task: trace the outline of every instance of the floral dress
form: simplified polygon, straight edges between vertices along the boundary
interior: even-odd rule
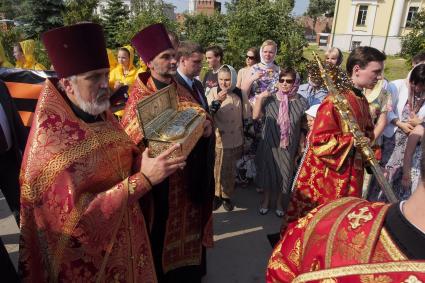
[[[264,123],[264,118],[253,121],[253,134],[248,137],[245,137],[244,154],[237,164],[238,170],[238,183],[245,183],[254,178],[256,174],[256,170],[254,160],[259,142],[260,143],[262,130]],[[277,91],[277,86],[279,79],[280,68],[276,65],[268,67],[260,63],[254,65],[248,70],[251,76],[257,73],[262,74],[261,78],[255,80],[252,84],[250,92],[248,95],[248,99],[251,105],[253,105],[258,95],[264,91],[267,90],[272,93]]]
[[[399,199],[404,200],[410,196],[411,192],[410,190],[402,186],[402,173],[404,156],[408,137],[399,127],[391,138],[383,137],[383,149],[381,163],[387,173],[387,178]],[[372,201],[388,201],[379,187],[375,180],[372,180],[371,189],[368,199]],[[406,121],[409,119],[411,111],[408,103],[405,104],[401,116],[401,121]]]

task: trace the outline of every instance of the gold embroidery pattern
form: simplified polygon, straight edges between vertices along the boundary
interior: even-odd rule
[[[54,254],[51,270],[52,277],[55,282],[57,281],[58,277],[59,268],[65,248],[69,240],[85,209],[92,198],[92,195],[88,193],[84,193],[80,198],[78,202],[67,218],[63,226],[62,232],[55,249],[53,252]]]
[[[410,275],[407,279],[402,282],[405,283],[423,283],[423,282],[419,280],[416,276],[412,275]]]
[[[380,235],[380,240],[382,243],[382,245],[387,252],[391,257],[393,261],[398,261],[407,260],[407,257],[403,254],[401,252],[394,243],[392,239],[390,237],[386,229],[384,227]]]
[[[403,272],[417,272],[423,273],[425,269],[425,262],[417,262],[407,261],[405,262],[394,262],[371,264],[364,264],[348,266],[334,268],[316,271],[302,274],[295,278],[291,283],[305,282],[324,279],[328,278],[332,278],[355,275],[362,275],[382,273]]]
[[[288,258],[294,265],[299,266],[300,264],[300,256],[301,240],[299,239],[297,239],[296,243],[295,241],[295,246],[291,251],[289,254]]]
[[[349,214],[348,215],[347,217],[349,220],[350,225],[352,229],[355,229],[368,222],[374,218],[370,212],[368,207],[363,207],[361,208],[360,208],[358,213],[357,213],[354,211]],[[363,224],[360,223],[363,222]]]
[[[290,269],[283,261],[281,257],[278,257],[269,263],[268,268],[274,270],[279,270],[286,273],[290,274],[293,277],[297,276],[290,270]]]
[[[372,275],[361,275],[360,277],[361,283],[391,283],[392,281],[392,280],[389,276],[385,275],[376,275],[378,276]]]
[[[330,268],[331,266],[331,262],[333,253],[333,249],[334,245],[336,245],[335,241],[335,237],[338,229],[341,223],[344,219],[348,212],[358,205],[357,201],[344,210],[334,223],[329,234],[329,237],[326,246],[325,264],[325,268]]]
[[[318,222],[331,211],[336,208],[336,207],[341,206],[351,201],[357,200],[358,202],[361,201],[356,198],[352,197],[348,197],[346,198],[342,198],[328,204],[321,208],[314,216],[311,221],[307,226],[304,234],[303,243],[302,255],[304,255],[305,249],[309,239]]]
[[[383,221],[387,211],[390,205],[386,205],[386,207],[383,207],[379,212],[375,219],[371,229],[369,233],[366,245],[361,254],[361,258],[360,262],[362,263],[366,263],[370,262],[370,260],[373,250],[374,245],[378,239],[378,233],[380,233]]]
[[[48,189],[55,178],[71,163],[85,156],[103,146],[110,144],[121,142],[128,141],[128,137],[123,133],[109,129],[96,135],[89,137],[83,142],[79,143],[72,147],[58,154],[49,161],[37,177],[32,184],[26,183],[22,184],[22,191],[21,195],[26,201],[33,202],[41,197],[42,194]]]
[[[350,239],[348,233],[345,229],[341,229],[337,235],[337,240],[335,244],[334,243],[335,253],[337,253],[342,257],[347,260],[351,260],[359,258],[361,254],[361,251],[366,241],[366,236],[363,231],[357,234],[352,238]]]

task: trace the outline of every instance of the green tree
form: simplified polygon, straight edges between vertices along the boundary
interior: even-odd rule
[[[100,23],[100,17],[95,13],[97,7],[99,3],[99,0],[65,0],[65,11],[63,15],[65,25],[69,25],[77,23],[83,21],[87,21]]]
[[[23,32],[19,27],[15,27],[6,31],[2,31],[0,34],[0,40],[4,48],[5,54],[10,63],[14,64],[15,60],[14,56],[13,55],[13,48],[14,44],[23,40]]]
[[[0,3],[0,14],[3,14],[4,18],[9,19],[15,19],[19,14],[21,4],[19,3],[15,3],[18,1],[10,0],[1,0]]]
[[[226,16],[218,13],[211,16],[208,16],[200,14],[196,15],[192,15],[186,14],[185,19],[182,30],[183,39],[193,41],[198,43],[205,48],[212,45],[219,45],[224,48],[225,48],[227,44],[226,40],[227,36],[227,20]]]
[[[333,15],[335,7],[335,0],[310,0],[308,8],[306,13],[313,21],[312,35],[316,34],[315,33],[315,29],[317,21],[320,16],[333,17]]]
[[[113,48],[119,47],[120,43],[118,39],[120,37],[120,33],[123,29],[128,23],[129,17],[129,12],[127,8],[121,0],[108,0],[106,5],[108,6],[103,10],[103,25],[105,32],[107,46]]]
[[[410,33],[405,36],[402,40],[402,44],[401,55],[406,58],[410,60],[413,56],[420,52],[425,52],[425,10],[416,15],[412,24],[412,29]]]
[[[173,31],[177,31],[177,25],[176,21],[170,19],[165,15],[164,10],[164,5],[162,2],[158,2],[154,0],[145,0],[142,2],[146,5],[140,5],[136,14],[136,10],[132,15],[129,20],[119,27],[118,33],[116,36],[116,40],[122,45],[130,43],[131,38],[138,32],[144,28],[152,24],[157,23],[163,23],[168,30]]]
[[[24,28],[25,33],[28,38],[38,38],[40,34],[48,30],[58,27],[63,26],[63,20],[62,15],[65,8],[64,4],[62,0],[27,0],[23,2],[22,11],[20,19],[25,23]]]
[[[292,10],[293,1],[284,1],[286,0],[277,1],[240,0],[238,1],[233,1],[227,5],[227,17],[228,27],[227,31],[228,39],[228,44],[226,49],[225,58],[226,62],[240,68],[243,61],[243,56],[247,49],[254,46],[259,47],[265,39],[273,39],[280,47],[282,42],[288,42],[288,34],[292,32],[299,35],[297,38],[306,45],[302,30],[290,14]],[[280,58],[284,58],[281,51],[279,51]],[[283,63],[293,65],[292,61]],[[294,60],[297,58],[289,58],[288,59]],[[293,49],[292,45],[287,47]]]

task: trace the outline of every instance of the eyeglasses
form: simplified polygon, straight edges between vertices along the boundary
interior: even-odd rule
[[[253,56],[246,55],[246,58],[251,60],[255,60],[255,57]]]
[[[291,84],[295,81],[292,79],[285,79],[281,78],[280,80],[279,78],[279,83],[284,83],[285,82],[289,84]]]

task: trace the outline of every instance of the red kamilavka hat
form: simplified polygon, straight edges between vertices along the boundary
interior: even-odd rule
[[[174,49],[168,35],[167,31],[163,24],[159,23],[148,26],[139,32],[132,38],[131,43],[135,48],[137,52],[142,58],[145,63],[149,63],[151,61],[159,54],[164,51],[170,49]]]
[[[109,64],[103,30],[100,25],[92,23],[82,23],[54,29],[46,32],[42,35],[42,40],[46,48],[49,57],[59,78],[67,77],[99,69],[109,68]]]

